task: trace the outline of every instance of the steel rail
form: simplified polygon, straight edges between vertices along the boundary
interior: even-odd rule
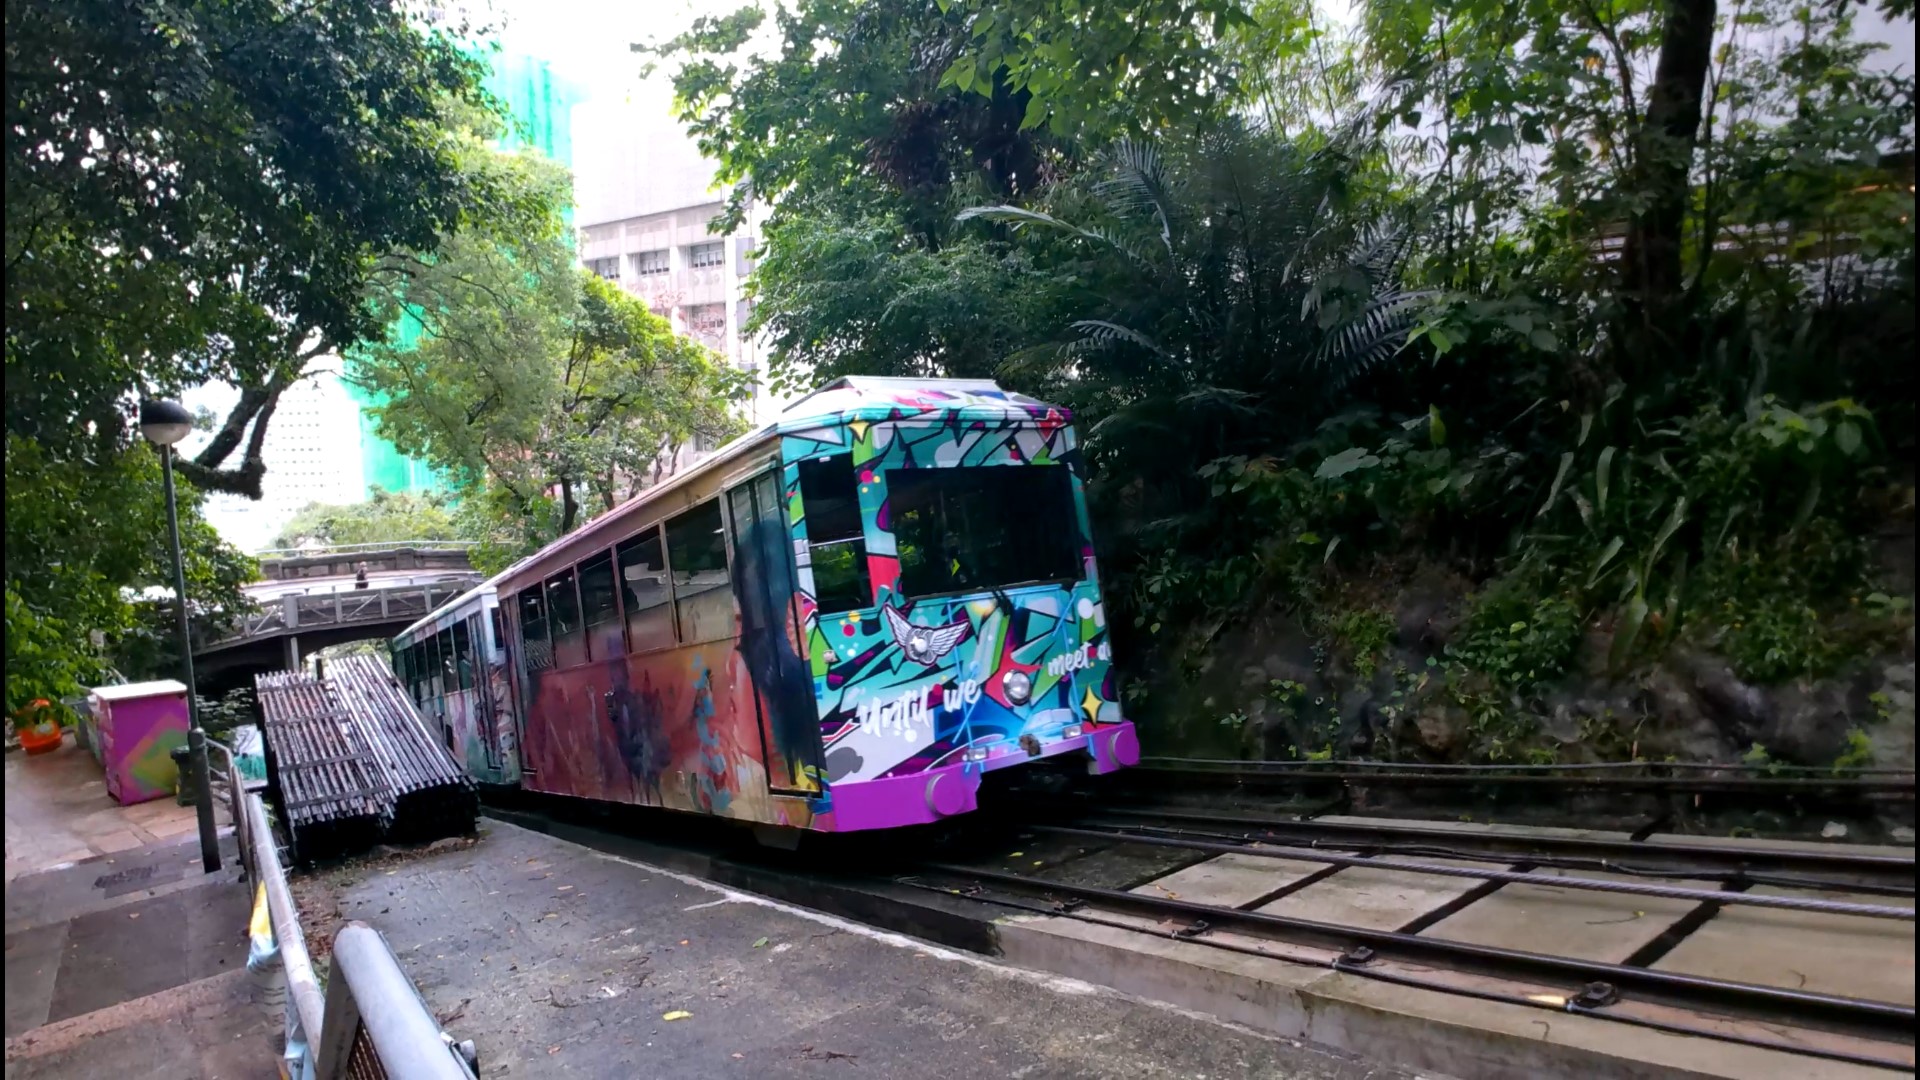
[[[1159,836],[1121,830],[1091,829],[1070,826],[1032,825],[1034,831],[1223,854],[1312,862],[1344,867],[1357,866],[1419,874],[1597,892],[1798,911],[1909,922],[1916,916],[1913,908],[1821,899],[1695,889],[1661,885],[1402,861],[1390,858],[1361,857],[1293,847],[1271,847]]]
[[[1142,765],[1150,768],[1166,765],[1218,766],[1228,770],[1255,771],[1306,771],[1336,768],[1357,768],[1398,771],[1465,773],[1504,773],[1605,772],[1633,770],[1712,771],[1725,772],[1752,769],[1742,764],[1704,762],[1653,762],[1649,761],[1533,764],[1454,764],[1384,761],[1361,759],[1333,759],[1321,761],[1197,758],[1150,755],[1142,758]],[[1915,769],[1895,767],[1837,767],[1771,764],[1764,767],[1769,774],[1814,774],[1850,777],[1884,775],[1914,777]]]
[[[1269,960],[1320,967],[1365,978],[1439,992],[1558,1013],[1566,1013],[1752,1047],[1905,1072],[1914,1072],[1912,1062],[1758,1037],[1711,1028],[1669,1022],[1579,1005],[1570,994],[1559,1004],[1520,994],[1507,994],[1475,987],[1461,986],[1384,971],[1364,963],[1351,962],[1345,954],[1317,962],[1306,958],[1277,956],[1272,952],[1237,942],[1202,936],[1181,936],[1176,931],[1162,935],[1138,925],[1090,914],[1083,910],[980,893],[962,894],[968,899],[1049,917],[1065,918],[1109,928],[1155,936],[1165,936],[1211,948]],[[955,891],[909,877],[896,879],[898,884],[952,896]]]
[[[1167,775],[1215,778],[1240,782],[1351,783],[1362,782],[1409,787],[1538,786],[1551,785],[1563,788],[1701,793],[1770,794],[1837,792],[1914,796],[1916,783],[1911,779],[1901,780],[1842,777],[1782,777],[1778,778],[1618,776],[1567,776],[1524,774],[1493,775],[1474,773],[1409,772],[1379,770],[1267,769],[1243,770],[1220,768],[1141,765],[1130,772],[1134,775]]]
[[[1310,835],[1359,843],[1413,839],[1441,840],[1449,844],[1473,844],[1525,854],[1554,850],[1635,858],[1670,857],[1683,862],[1711,862],[1742,867],[1758,864],[1809,870],[1912,875],[1915,871],[1915,857],[1854,852],[1795,849],[1762,849],[1715,843],[1687,844],[1560,836],[1523,837],[1478,833],[1454,833],[1384,821],[1377,823],[1295,821],[1249,815],[1134,807],[1101,807],[1097,814],[1191,824],[1211,824],[1261,830],[1272,835]]]
[[[1597,981],[1694,1005],[1706,1000],[1718,1006],[1757,1012],[1788,1010],[1794,1015],[1818,1018],[1827,1022],[1897,1033],[1910,1041],[1916,1014],[1913,1006],[1724,980],[1703,976],[1524,951],[1196,903],[1178,899],[1040,879],[1012,873],[944,863],[926,863],[923,869],[965,880],[999,883],[1018,889],[1071,896],[1091,902],[1162,916],[1172,914],[1187,917],[1206,927],[1226,925],[1266,932],[1282,939],[1344,951],[1361,944],[1384,956],[1506,975],[1522,974],[1584,984]]]
[[[1873,881],[1802,877],[1734,869],[1657,867],[1597,857],[1544,854],[1536,851],[1520,852],[1475,850],[1470,846],[1452,847],[1441,844],[1333,842],[1314,840],[1305,845],[1311,849],[1330,848],[1419,857],[1462,860],[1500,859],[1542,866],[1653,878],[1706,880],[1793,889],[1913,897],[1916,891],[1913,884],[1900,885]],[[1133,825],[1082,821],[1103,828],[1139,829],[1165,835],[1229,841],[1257,840],[1253,833],[1222,833],[1145,824]],[[1471,834],[1461,839],[1473,840]]]

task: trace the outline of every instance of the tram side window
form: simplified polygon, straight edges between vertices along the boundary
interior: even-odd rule
[[[427,671],[425,641],[415,643],[407,649],[407,664],[409,675],[409,685],[416,705],[421,705],[425,703]]]
[[[816,600],[821,614],[833,614],[871,606],[872,598],[856,478],[850,455],[840,454],[803,461],[798,467],[805,526]]]
[[[615,581],[612,554],[607,553],[585,562],[578,569],[579,587],[586,641],[592,658],[601,659],[622,655],[624,650],[615,591]]]
[[[573,571],[568,569],[550,577],[545,584],[555,667],[563,669],[584,664],[587,660],[586,643]]]
[[[429,699],[437,699],[445,696],[447,683],[445,678],[446,664],[443,635],[436,633],[427,641],[429,665],[428,693]]]
[[[552,646],[549,639],[545,597],[541,586],[534,586],[519,594],[520,613],[519,618],[521,633],[523,663],[528,673],[551,669],[554,665]]]
[[[463,621],[454,625],[449,632],[451,663],[455,681],[450,685],[462,690],[472,689],[473,683],[472,648],[467,623]]]
[[[483,649],[477,650],[479,661],[488,666],[498,656],[505,640],[501,609],[494,607],[489,609],[487,623],[489,638]]]
[[[686,644],[723,639],[734,634],[734,609],[722,530],[722,516],[718,499],[710,500],[666,522],[665,530],[680,642]]]
[[[617,556],[625,610],[629,652],[635,655],[672,647],[675,642],[672,608],[660,532],[656,526],[618,545]]]

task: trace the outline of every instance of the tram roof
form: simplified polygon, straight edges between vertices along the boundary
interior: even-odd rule
[[[787,406],[765,433],[794,431],[826,423],[859,420],[911,419],[914,415],[959,413],[968,417],[995,418],[1014,416],[1025,418],[1043,418],[1049,411],[1064,414],[1065,410],[1003,388],[990,379],[923,379],[888,377],[845,376],[832,381]]]
[[[564,548],[581,546],[601,533],[610,533],[621,528],[629,510],[638,503],[654,502],[725,469],[776,436],[854,421],[910,420],[916,417],[1041,420],[1051,413],[1065,420],[1069,411],[1005,389],[992,380],[844,376],[831,381],[785,407],[777,418],[728,442],[700,462],[595,518],[574,532],[557,539],[490,578],[488,586],[521,576],[526,569]]]
[[[494,581],[501,575],[495,575],[438,607],[394,636],[394,640],[417,635],[426,636],[423,631],[454,612],[495,591]]]

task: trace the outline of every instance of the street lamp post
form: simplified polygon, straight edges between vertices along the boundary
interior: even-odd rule
[[[173,401],[150,400],[141,402],[139,418],[143,436],[161,450],[173,572],[179,615],[179,631],[183,676],[187,687],[190,722],[189,737],[189,762],[197,788],[196,809],[204,871],[217,872],[222,866],[215,827],[206,740],[198,712],[190,634],[190,623],[173,472],[173,447],[192,430],[192,416],[183,406]]]

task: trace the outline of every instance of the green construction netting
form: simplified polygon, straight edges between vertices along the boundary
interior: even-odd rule
[[[496,145],[510,151],[530,146],[568,167],[572,166],[571,110],[583,98],[580,89],[555,74],[547,61],[523,54],[497,54],[490,60],[490,73],[483,83],[487,91],[503,102],[513,122]],[[375,396],[348,382],[348,389],[359,408],[359,432],[363,477],[369,496],[375,487],[392,492],[419,493],[446,489],[446,478],[425,463],[404,454],[377,433],[370,409],[380,403]],[[394,336],[403,348],[416,344],[422,329],[418,321],[408,316],[394,329]]]

